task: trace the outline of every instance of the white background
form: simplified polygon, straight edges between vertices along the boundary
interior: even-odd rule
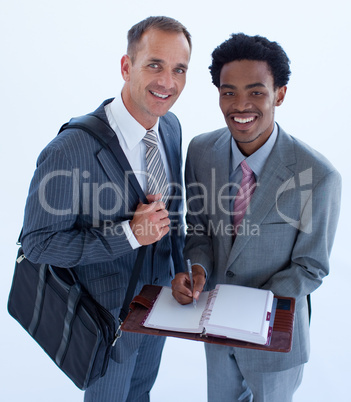
[[[126,33],[132,25],[150,15],[167,15],[180,20],[191,32],[194,46],[186,88],[173,109],[182,122],[184,156],[190,139],[198,134],[224,126],[224,121],[218,106],[217,89],[212,85],[208,69],[211,51],[234,32],[263,35],[282,44],[291,60],[292,75],[284,104],[277,110],[276,119],[286,131],[308,143],[327,156],[343,176],[343,203],[338,231],[331,259],[331,274],[312,296],[313,312],[311,331],[312,350],[310,361],[306,366],[303,383],[296,395],[294,402],[346,401],[349,396],[348,386],[350,379],[350,286],[351,278],[349,257],[350,189],[350,103],[351,87],[350,38],[350,9],[347,0],[309,1],[218,0],[213,2],[181,0],[173,1],[136,0],[125,2],[114,0],[0,0],[0,62],[1,206],[0,337],[0,400],[6,402],[33,401],[40,402],[81,401],[84,395],[57,368],[29,336],[7,313],[6,306],[17,249],[15,242],[21,228],[27,191],[39,152],[56,134],[60,126],[70,118],[93,111],[104,99],[118,95],[122,84],[119,62],[126,49]],[[164,352],[160,372],[152,394],[152,402],[206,401],[206,371],[202,344],[183,340],[168,339]]]

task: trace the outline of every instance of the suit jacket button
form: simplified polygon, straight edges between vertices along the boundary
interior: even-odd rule
[[[155,278],[153,282],[154,285],[157,285],[159,282],[159,278]]]
[[[230,278],[234,277],[236,275],[231,271],[227,271],[226,276]]]

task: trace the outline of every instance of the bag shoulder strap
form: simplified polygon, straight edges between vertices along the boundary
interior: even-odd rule
[[[124,171],[132,171],[129,163],[120,145],[116,134],[109,125],[105,123],[102,119],[92,114],[88,114],[80,117],[72,118],[69,122],[64,124],[60,129],[58,134],[67,129],[81,129],[96,139],[106,148],[110,149],[117,161],[122,167]],[[123,321],[126,317],[128,313],[130,303],[132,300],[143,262],[146,252],[147,246],[143,246],[139,249],[136,261],[134,265],[131,277],[120,314],[120,321]],[[135,175],[129,175],[129,180],[138,194],[143,203],[148,203],[147,199],[138,182]]]
[[[120,145],[116,134],[106,122],[97,116],[92,114],[89,114],[73,118],[69,122],[64,124],[60,129],[58,134],[67,129],[81,129],[93,137],[100,142],[102,146],[109,149],[115,157],[117,162],[118,162],[124,171],[132,172],[132,169]],[[139,183],[134,174],[130,174],[128,178],[131,184],[137,193],[141,201],[146,204],[148,203],[145,194],[142,190]]]

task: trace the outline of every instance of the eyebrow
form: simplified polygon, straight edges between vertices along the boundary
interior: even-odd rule
[[[249,84],[245,86],[245,89],[250,89],[258,87],[266,87],[263,83],[257,82],[258,83]],[[233,85],[229,84],[223,84],[219,87],[222,89],[233,89],[233,90],[237,89],[237,87]]]
[[[164,60],[155,58],[151,58],[150,60],[149,58],[149,62],[156,63],[164,63]]]
[[[149,63],[158,63],[163,64],[166,62],[162,59],[153,58],[149,60]],[[188,66],[187,64],[179,63],[175,66],[178,68],[182,68],[188,70]]]
[[[177,65],[178,68],[182,68],[187,70],[188,69],[188,65],[187,64],[179,63]]]

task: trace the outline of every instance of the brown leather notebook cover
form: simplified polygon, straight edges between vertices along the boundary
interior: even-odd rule
[[[147,328],[141,325],[161,289],[161,286],[145,285],[138,296],[134,298],[130,305],[130,311],[122,326],[122,331],[140,333],[152,335],[168,336],[223,345],[237,347],[279,352],[288,352],[291,350],[293,327],[295,307],[295,298],[276,297],[278,301],[275,316],[272,335],[270,345],[260,345],[252,343],[240,341],[233,339],[210,336],[204,336],[200,334],[162,330]]]

